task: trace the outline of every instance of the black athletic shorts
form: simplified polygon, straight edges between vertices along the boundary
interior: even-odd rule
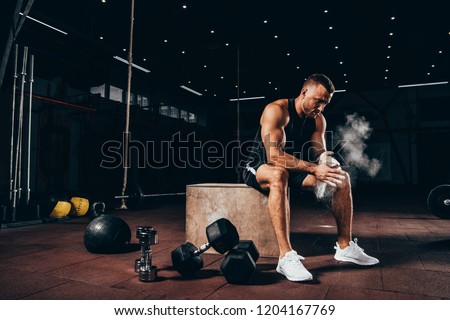
[[[260,166],[265,163],[259,163],[250,167],[248,164],[243,170],[243,181],[249,186],[265,194],[269,194],[269,190],[262,189],[256,178],[256,172]],[[308,174],[304,172],[289,172],[289,179],[288,184],[290,188],[297,189],[301,189],[304,180]]]

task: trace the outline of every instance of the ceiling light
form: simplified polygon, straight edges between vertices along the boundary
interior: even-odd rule
[[[274,38],[278,38],[278,35],[275,35]]]
[[[204,65],[204,68],[207,68],[207,65]]]
[[[385,72],[389,72],[389,69],[386,69]]]
[[[343,61],[338,62],[342,65],[343,63]]]
[[[241,98],[235,98],[228,100],[231,101],[235,101],[250,100],[263,99],[266,97],[264,96],[257,96],[259,97],[255,97]]]
[[[278,88],[274,88],[274,90],[278,90]]]
[[[429,76],[430,74],[428,71],[427,75]]]
[[[446,84],[450,83],[447,81],[443,81],[445,82],[441,82],[425,83],[413,84],[403,85],[399,85],[398,88],[415,87],[423,86],[440,85]]]
[[[183,9],[187,9],[187,5],[183,5],[182,7]]]
[[[146,58],[143,58],[144,63],[146,60]]]
[[[215,97],[218,95],[214,94],[214,98]]]
[[[209,90],[206,89],[203,91],[207,92]]]
[[[285,54],[288,56],[290,56],[290,53]]]
[[[182,51],[182,54],[185,54],[185,51]]]
[[[330,25],[329,30],[332,30],[333,28],[333,26],[331,26]]]
[[[105,3],[106,3],[106,0],[103,0],[100,2]]]
[[[219,78],[224,79],[224,77],[222,76]]]
[[[335,49],[338,49],[338,46],[335,46]]]
[[[346,80],[345,83],[348,83],[348,80]]]
[[[226,43],[225,46],[229,46],[229,43]]]
[[[190,84],[191,82],[189,79],[188,83]]]
[[[386,75],[385,77],[386,81],[388,78]]]
[[[392,15],[391,20],[395,20],[395,17],[393,16]]]
[[[246,91],[243,91],[244,94],[246,94]]]
[[[342,92],[346,92],[346,90],[344,89],[340,89],[333,91],[336,93]]]
[[[345,73],[344,76],[345,77],[348,75]]]
[[[326,9],[325,8],[324,13],[328,13],[328,10]]]
[[[180,85],[180,89],[181,88],[195,94],[199,96],[203,96],[202,95],[201,93],[190,88],[183,85]]]
[[[126,48],[123,48],[124,53],[126,50]]]
[[[268,84],[272,84],[271,80],[270,82],[269,80]]]
[[[262,21],[266,24],[269,22],[266,20]]]
[[[169,41],[166,39],[163,41],[166,43]]]
[[[391,36],[395,35],[391,32],[391,33],[388,34]]]
[[[441,50],[439,50],[438,53],[441,54],[444,52]]]
[[[389,46],[387,46],[388,49],[392,49],[391,48],[390,44]]]
[[[390,59],[390,56],[387,56],[387,59]]]
[[[99,39],[102,40],[104,39],[103,36],[100,36]]]
[[[137,69],[138,69],[147,73],[150,73],[150,70],[147,69],[133,63],[132,62],[132,66],[136,68]],[[113,58],[126,64],[129,64],[129,61],[118,56],[113,56]]]
[[[436,66],[434,64],[430,66],[433,68]]]
[[[295,68],[300,69],[300,67],[298,66]]]
[[[212,30],[210,31],[211,33],[212,34],[216,31]]]
[[[31,20],[47,27],[61,33],[65,35],[69,34],[68,33],[52,26],[41,21],[31,17],[31,16],[28,15],[25,17]],[[18,13],[23,16],[23,14],[22,12]]]

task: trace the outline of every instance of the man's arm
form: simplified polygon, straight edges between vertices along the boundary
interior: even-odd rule
[[[289,170],[296,171],[303,171],[314,175],[314,169],[318,165],[301,160],[283,151],[285,142],[285,133],[284,128],[289,121],[289,115],[287,110],[280,105],[275,103],[272,103],[267,106],[264,111],[261,120],[261,137],[265,147],[268,164],[283,167]]]
[[[319,165],[323,162],[326,162],[328,166],[335,168],[340,168],[340,163],[336,159],[332,157],[334,152],[330,151],[327,151],[326,148],[325,136],[326,128],[326,122],[325,118],[322,114],[318,114],[320,115],[315,119],[316,127],[316,131],[312,135],[311,139],[313,158],[315,162],[317,161]]]
[[[289,121],[289,116],[288,111],[278,104],[272,103],[266,107],[263,113],[261,121],[261,137],[265,147],[268,165],[269,164],[282,167],[292,171],[302,171],[313,175],[319,180],[324,182],[333,187],[342,182],[345,177],[342,170],[330,168],[325,162],[319,165],[301,160],[283,151],[285,140],[285,133],[284,128]],[[324,147],[324,142],[321,143]]]
[[[325,117],[321,114],[319,114],[315,120],[316,128],[315,132],[312,134],[311,141],[311,145],[313,153],[313,156],[312,154],[314,160],[318,159],[321,154],[326,151],[325,133],[326,129],[326,122]]]

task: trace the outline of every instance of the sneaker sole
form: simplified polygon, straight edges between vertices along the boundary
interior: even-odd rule
[[[349,258],[340,258],[334,257],[335,260],[343,262],[349,262],[354,263],[358,265],[367,266],[375,265],[379,263],[379,261],[375,262],[371,262],[363,263],[357,260]]]
[[[276,270],[279,274],[281,274],[287,278],[288,280],[293,281],[299,282],[300,281],[308,281],[313,279],[312,275],[305,278],[293,278],[286,275],[282,270],[277,267]]]

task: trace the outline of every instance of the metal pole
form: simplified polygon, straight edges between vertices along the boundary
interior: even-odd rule
[[[31,191],[30,186],[30,176],[31,144],[31,140],[32,118],[32,100],[33,84],[34,80],[33,76],[34,72],[34,55],[30,55],[30,67],[29,86],[30,84],[29,91],[29,102],[28,125],[28,135],[27,144],[28,142],[27,151],[27,178],[26,189],[27,187],[26,194],[26,204],[29,205]]]
[[[18,191],[18,177],[20,169],[19,164],[19,154],[21,154],[20,150],[21,142],[21,138],[23,122],[23,109],[24,91],[26,71],[27,59],[28,51],[28,47],[24,46],[23,58],[21,86],[21,93],[19,109],[18,126],[17,138],[15,160],[14,184],[13,193],[14,191],[12,209],[13,209],[12,214],[12,221],[15,221],[15,215],[16,211],[15,210],[17,205]]]
[[[146,194],[139,196],[142,198],[159,197],[167,196],[171,196],[186,195],[186,192],[181,192],[179,193],[170,193],[154,194],[150,194],[144,195]],[[126,195],[122,195],[120,196],[115,196],[115,199],[127,199],[132,198],[132,196]]]
[[[15,48],[14,64],[14,68],[13,93],[12,107],[11,126],[11,131],[10,154],[10,169],[9,173],[10,181],[10,202],[12,201],[13,193],[13,184],[14,178],[13,180],[14,147],[14,139],[15,117],[15,113],[16,91],[16,85],[18,76],[17,74],[18,52],[18,46],[16,43]]]

